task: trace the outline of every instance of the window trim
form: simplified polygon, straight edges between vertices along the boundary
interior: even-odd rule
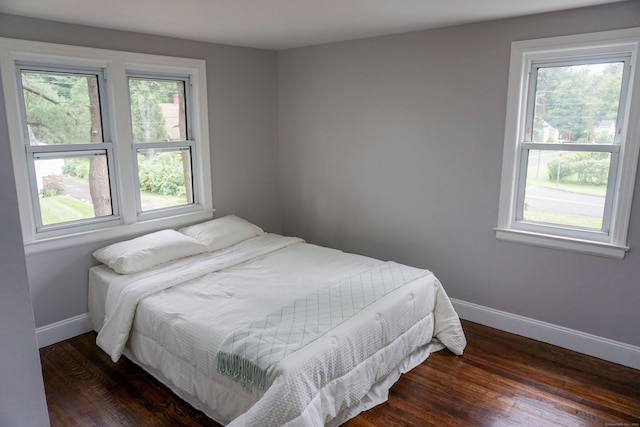
[[[628,29],[524,41],[512,42],[511,52],[500,193],[497,225],[494,229],[497,239],[506,241],[622,259],[628,249],[627,239],[640,144],[640,123],[628,118],[640,116],[640,75],[637,65],[638,48],[640,44],[640,28]],[[610,231],[607,237],[590,238],[583,234],[577,237],[550,233],[549,229],[522,227],[522,223],[516,223],[520,155],[524,137],[529,85],[528,76],[532,61],[564,57],[578,53],[585,56],[592,55],[631,54],[631,71],[629,79],[629,92],[620,97],[624,104],[624,117],[618,118],[622,122],[617,177],[617,190],[613,197]]]
[[[208,119],[206,65],[205,60],[134,53],[4,38],[0,38],[0,71],[4,93],[10,142],[25,251],[26,255],[118,238],[123,238],[164,228],[172,228],[212,218],[213,214]],[[26,158],[15,62],[43,64],[78,69],[103,68],[107,82],[106,99],[113,153],[115,160],[116,185],[112,192],[120,197],[116,201],[120,211],[120,220],[100,222],[75,228],[73,233],[63,229],[37,233],[35,217]],[[196,154],[192,159],[194,187],[194,207],[186,211],[167,209],[168,216],[139,217],[137,212],[134,192],[129,188],[134,181],[128,95],[127,72],[139,72],[158,75],[189,75],[191,83],[191,103],[193,110],[191,127]]]

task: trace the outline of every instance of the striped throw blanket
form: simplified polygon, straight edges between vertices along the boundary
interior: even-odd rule
[[[244,387],[265,390],[273,380],[271,375],[277,363],[342,323],[378,299],[405,284],[431,273],[428,271],[391,262],[385,262],[369,270],[317,290],[291,302],[263,318],[246,325],[227,336],[224,340],[217,354],[217,365],[219,372],[240,382]]]

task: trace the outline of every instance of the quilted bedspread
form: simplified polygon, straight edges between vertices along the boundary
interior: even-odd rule
[[[431,272],[308,244],[297,238],[266,234],[213,253],[199,255],[145,272],[121,276],[99,269],[110,280],[104,307],[104,322],[98,334],[98,344],[116,361],[127,347],[142,366],[158,372],[172,389],[217,421],[231,427],[308,426],[334,426],[387,399],[388,389],[401,375],[424,361],[431,352],[446,348],[459,355],[463,352],[466,342],[458,317],[438,279]],[[328,298],[337,300],[324,306],[329,310],[345,309],[344,315],[321,315],[301,329],[297,322],[287,323],[288,332],[305,334],[319,327],[300,343],[275,349],[275,357],[264,366],[270,374],[263,390],[232,379],[218,371],[218,355],[228,337],[246,330],[257,322],[272,322],[275,316],[299,306],[300,302],[317,303]],[[354,295],[359,286],[344,285],[353,279],[386,269],[389,274],[403,273],[405,277],[389,281],[365,299]]]

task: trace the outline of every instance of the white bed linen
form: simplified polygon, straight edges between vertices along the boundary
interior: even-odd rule
[[[429,275],[400,288],[363,310],[359,315],[282,361],[277,368],[279,375],[267,392],[249,390],[217,372],[215,355],[225,336],[240,326],[270,313],[292,299],[377,265],[381,261],[307,244],[297,239],[268,234],[207,256],[197,256],[155,269],[163,275],[155,278],[152,273],[121,276],[104,267],[95,267],[90,274],[90,310],[96,330],[104,331],[103,318],[120,326],[111,329],[117,342],[125,333],[130,351],[140,364],[158,371],[180,395],[198,399],[197,406],[219,422],[233,426],[256,426],[279,425],[304,426],[338,424],[367,408],[386,400],[386,390],[399,376],[445,345],[457,354],[461,354],[466,343],[457,316],[435,275]],[[123,294],[129,295],[128,310],[122,310]],[[187,279],[185,283],[176,286],[177,278]],[[112,356],[119,353],[107,347]]]

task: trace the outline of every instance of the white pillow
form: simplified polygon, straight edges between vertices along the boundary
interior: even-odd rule
[[[225,248],[253,237],[261,235],[266,233],[261,228],[241,218],[234,215],[229,215],[202,223],[182,228],[178,230],[188,236],[192,237],[205,245],[208,251],[213,251]]]
[[[171,229],[167,229],[141,236],[133,239],[112,244],[95,251],[93,255],[96,259],[121,274],[129,274],[143,271],[164,263],[186,257],[206,252],[206,246],[190,237]]]

